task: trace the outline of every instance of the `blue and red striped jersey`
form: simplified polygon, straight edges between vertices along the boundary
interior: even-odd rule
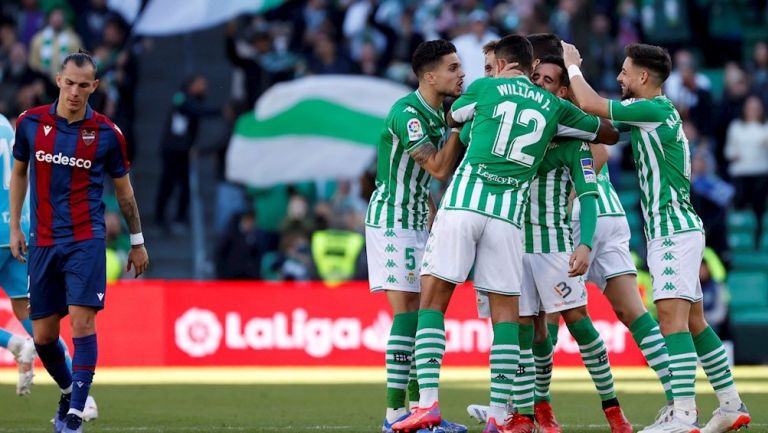
[[[131,170],[127,157],[125,140],[121,131],[110,119],[87,106],[84,120],[71,123],[56,114],[56,102],[50,105],[40,106],[27,110],[18,117],[13,155],[16,160],[28,162],[30,167],[30,194],[31,214],[29,244],[35,246],[48,246],[75,241],[105,238],[104,205],[102,199],[105,172],[115,179],[124,176]]]

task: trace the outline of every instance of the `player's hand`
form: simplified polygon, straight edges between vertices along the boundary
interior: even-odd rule
[[[27,245],[25,237],[23,232],[19,229],[11,228],[10,235],[10,245],[12,256],[22,263],[26,263]]]
[[[509,63],[501,70],[497,73],[496,77],[501,78],[511,78],[519,76],[525,75],[524,72],[518,69],[519,63],[513,62],[514,63]]]
[[[566,67],[572,65],[581,66],[582,59],[578,50],[574,45],[564,42],[561,42],[563,49],[563,57]]]
[[[569,261],[570,267],[568,274],[569,277],[574,277],[583,275],[588,271],[589,262],[590,248],[585,245],[580,244],[572,254]]]
[[[135,271],[135,278],[137,278],[145,272],[149,264],[149,260],[148,253],[144,245],[132,246],[128,256],[126,271],[130,271],[132,266]]]

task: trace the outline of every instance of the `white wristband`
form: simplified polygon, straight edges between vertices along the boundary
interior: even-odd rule
[[[461,132],[461,128],[455,127],[451,129],[451,130],[452,133],[456,132],[454,133],[459,133]]]
[[[131,246],[136,246],[144,244],[144,238],[142,232],[134,234],[130,234],[130,242]]]
[[[577,65],[569,65],[567,68],[569,79],[573,79],[573,78],[578,76],[582,76],[582,73],[580,69]]]

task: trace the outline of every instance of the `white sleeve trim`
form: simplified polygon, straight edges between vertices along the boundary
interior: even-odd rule
[[[475,112],[475,108],[478,103],[474,102],[456,110],[452,112],[452,116],[454,120],[458,123],[464,123],[473,118]]]
[[[593,132],[589,132],[567,126],[566,125],[558,124],[558,127],[556,135],[558,136],[575,138],[587,141],[594,141],[598,135]]]

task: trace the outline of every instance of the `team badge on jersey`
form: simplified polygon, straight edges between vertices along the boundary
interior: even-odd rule
[[[592,158],[582,158],[580,160],[583,173],[586,182],[591,183],[596,183],[596,176],[595,172]]]
[[[407,128],[409,139],[412,141],[416,140],[421,139],[424,135],[423,129],[420,121],[415,118],[411,118],[407,123]]]
[[[83,141],[86,146],[90,145],[94,142],[96,134],[95,130],[83,130],[81,136],[82,134]]]

